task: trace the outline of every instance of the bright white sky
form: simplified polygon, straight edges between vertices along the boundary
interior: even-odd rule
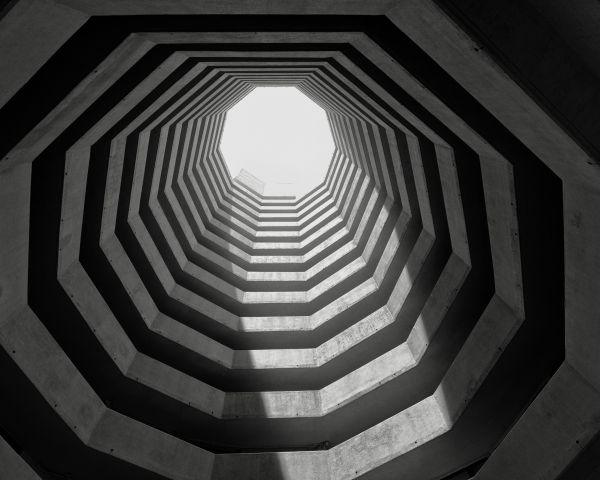
[[[265,194],[301,196],[311,190],[323,181],[334,151],[334,145],[325,111],[294,87],[258,87],[227,112],[220,148],[232,176],[236,176],[242,168],[246,170],[266,183]]]

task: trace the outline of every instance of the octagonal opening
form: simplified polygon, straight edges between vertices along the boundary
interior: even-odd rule
[[[300,197],[309,192],[323,182],[335,148],[326,112],[295,87],[257,87],[227,112],[220,145],[221,152],[233,178],[237,177],[243,169],[264,183],[263,195],[289,195]]]

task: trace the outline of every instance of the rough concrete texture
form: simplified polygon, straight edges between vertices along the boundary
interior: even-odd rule
[[[0,373],[10,393],[0,397],[0,478],[257,479],[556,479],[591,478],[598,469],[600,375],[598,352],[599,219],[600,187],[596,142],[598,83],[589,61],[599,52],[573,29],[576,6],[561,24],[558,3],[407,1],[210,2],[21,0],[8,5],[0,18],[0,117],[4,125],[0,148]],[[233,179],[218,149],[228,109],[258,85],[295,87],[326,112],[336,148],[322,183],[301,198],[266,195],[269,186],[245,171]],[[579,21],[590,31],[592,20]]]

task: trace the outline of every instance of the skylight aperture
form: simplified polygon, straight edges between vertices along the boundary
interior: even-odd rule
[[[235,178],[242,168],[265,183],[264,195],[293,195],[300,197],[323,182],[334,151],[334,143],[325,111],[294,87],[257,87],[227,112],[220,148],[231,174]]]

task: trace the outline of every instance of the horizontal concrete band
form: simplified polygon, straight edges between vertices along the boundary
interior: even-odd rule
[[[329,185],[308,195],[306,203],[266,198],[231,182],[215,149],[226,103],[215,103],[205,114],[146,133],[124,134],[111,151],[110,141],[126,127],[106,116],[109,135],[69,154],[65,170],[60,157],[103,117],[75,122],[52,151],[44,146],[113,80],[134,66],[161,35],[150,34],[122,45],[101,71],[97,92],[88,84],[73,93],[75,100],[46,124],[54,125],[21,153],[36,159],[31,184],[31,218],[29,202],[30,170],[3,172],[7,198],[22,189],[27,200],[7,216],[15,236],[2,249],[3,270],[31,283],[19,280],[2,307],[2,345],[47,403],[48,417],[61,417],[84,445],[166,478],[245,478],[275,474],[282,469],[293,478],[350,478],[408,464],[421,452],[438,452],[440,473],[455,463],[452,446],[467,438],[481,440],[461,449],[461,462],[488,455],[531,397],[542,371],[524,365],[533,391],[515,389],[501,398],[494,375],[504,375],[526,358],[523,346],[535,345],[534,283],[544,284],[532,254],[533,233],[524,220],[539,212],[537,225],[550,232],[551,216],[524,193],[523,180],[535,178],[552,197],[551,179],[505,160],[510,149],[480,133],[472,117],[467,124],[438,100],[451,102],[452,94],[438,98],[388,55],[363,34],[292,34],[294,42],[344,41],[364,54],[433,113],[429,115],[380,78],[375,68],[363,70],[347,50],[296,85],[327,109],[339,156],[329,173]],[[387,292],[371,312],[338,314],[308,330],[304,327],[307,315],[279,316],[242,315],[228,326],[191,326],[190,289],[176,283],[184,274],[201,282],[204,298],[215,305],[226,297],[243,302],[268,291],[282,303],[290,300],[284,293],[313,291],[324,280],[318,276],[302,290],[245,290],[245,283],[262,282],[272,274],[296,275],[323,267],[346,244],[349,252],[331,263],[328,281],[351,293],[351,243],[333,242],[304,266],[285,269],[294,252],[279,256],[280,270],[253,269],[252,259],[262,256],[256,243],[283,243],[308,225],[326,237],[336,208],[344,225],[357,220],[363,260],[375,284],[388,277]],[[400,203],[404,222],[417,217],[422,229],[397,270],[390,244],[397,229],[370,230],[366,225],[385,209],[371,206],[371,214],[364,215],[369,196],[349,207],[347,198],[364,191],[370,180],[376,193]],[[292,448],[332,438],[333,447],[323,451],[215,456],[199,446],[213,442],[213,450],[238,438],[240,448]],[[239,42],[245,34],[212,33],[205,35],[162,35],[166,42]],[[153,250],[167,275],[154,285],[139,260]],[[245,373],[249,383],[261,378],[258,391],[226,390],[210,385],[213,378],[230,375],[231,386],[242,385]],[[100,162],[121,166],[108,170],[111,185],[131,197],[122,206],[102,184]],[[286,379],[302,372],[324,386],[297,391],[284,388]],[[196,54],[185,52],[164,64],[163,81]],[[245,73],[237,91],[241,95],[246,85],[269,81],[267,74]],[[484,431],[466,425],[479,415],[489,420],[489,405],[496,415]],[[151,166],[145,154],[152,140],[166,144]],[[359,92],[352,77],[334,74],[343,67],[369,86]],[[280,348],[293,338],[311,339],[306,348]],[[277,82],[293,82],[293,73],[272,69]],[[190,369],[201,358],[215,366],[213,372]],[[194,145],[203,147],[204,164],[191,162]],[[135,107],[137,93],[119,105],[124,114]],[[420,384],[411,399],[401,393],[415,380]],[[221,278],[213,272],[214,266],[238,270]],[[67,296],[56,281],[56,254],[62,264],[59,276]],[[166,141],[170,134],[180,142],[182,155]],[[63,321],[63,326],[52,320],[52,304]],[[269,381],[279,382],[280,392],[264,388]],[[141,319],[137,332],[126,311]],[[282,40],[281,34],[265,34],[264,41]],[[513,451],[518,442],[509,438],[504,451]],[[113,289],[100,272],[112,271]],[[137,153],[129,159],[123,147],[129,144]],[[91,211],[101,211],[97,224],[89,220]],[[137,239],[126,240],[126,229],[129,224]],[[65,174],[62,207],[58,186]],[[208,286],[226,293],[221,297],[209,292]],[[59,179],[54,188],[40,179]],[[335,91],[343,83],[345,102]],[[377,249],[369,239],[383,236]],[[194,233],[203,228],[210,241]],[[489,462],[488,476],[499,463]],[[197,209],[203,217],[185,215]],[[149,79],[147,94],[155,94]],[[292,446],[293,431],[300,443]]]

